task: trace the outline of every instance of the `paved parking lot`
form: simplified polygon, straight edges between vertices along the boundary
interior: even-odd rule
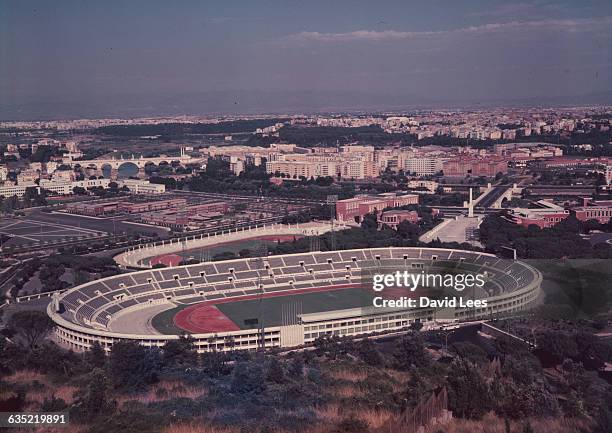
[[[3,243],[2,247],[60,243],[72,238],[92,238],[104,236],[104,232],[92,229],[72,226],[59,223],[44,222],[26,218],[21,219],[3,218],[0,222],[0,233],[9,237],[9,239]]]

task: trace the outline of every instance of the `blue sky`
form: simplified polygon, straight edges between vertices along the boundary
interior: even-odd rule
[[[366,109],[531,101],[535,103],[606,100],[612,89],[612,1],[469,1],[449,0],[409,1],[174,1],[56,1],[0,0],[0,118],[117,116],[188,113]]]

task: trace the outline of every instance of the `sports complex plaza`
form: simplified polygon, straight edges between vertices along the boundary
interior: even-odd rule
[[[437,320],[435,308],[376,308],[371,304],[375,292],[362,284],[365,271],[393,269],[446,273],[484,274],[486,281],[474,297],[488,300],[485,308],[453,308],[444,315],[446,322],[469,321],[507,315],[529,308],[539,296],[542,277],[538,270],[521,261],[501,259],[491,254],[453,249],[388,247],[378,248],[292,254],[239,259],[165,268],[143,270],[104,278],[77,286],[55,297],[48,307],[48,313],[56,324],[55,336],[60,343],[75,350],[86,350],[97,340],[107,351],[115,341],[135,340],[146,346],[162,346],[168,341],[189,334],[199,352],[267,348],[290,348],[307,344],[324,335],[355,336],[404,330],[413,322],[432,323]]]

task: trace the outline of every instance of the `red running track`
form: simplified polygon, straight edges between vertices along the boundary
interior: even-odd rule
[[[215,305],[220,304],[248,300],[259,299],[260,295],[254,294],[201,302],[190,306],[182,310],[175,315],[173,319],[174,325],[192,334],[236,331],[241,328],[217,308]],[[285,296],[290,296],[298,294],[336,290],[340,289],[359,288],[364,287],[359,284],[344,284],[321,287],[300,289],[296,290],[281,292],[264,293],[261,297],[266,298]]]

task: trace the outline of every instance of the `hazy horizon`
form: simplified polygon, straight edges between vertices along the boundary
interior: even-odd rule
[[[522,1],[516,2],[469,0],[459,5],[449,0],[401,2],[397,1],[279,2],[183,2],[176,4],[152,1],[88,3],[73,1],[0,1],[0,121],[186,115],[398,110],[508,106],[612,104],[612,3],[604,1]]]

